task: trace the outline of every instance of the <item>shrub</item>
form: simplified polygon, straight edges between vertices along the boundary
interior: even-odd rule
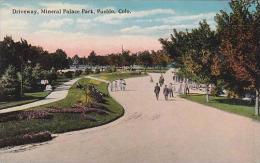
[[[86,76],[87,75],[93,73],[93,72],[90,68],[86,68],[85,71]]]
[[[14,121],[21,120],[39,119],[49,119],[53,118],[53,115],[46,111],[40,110],[36,110],[38,111],[24,111],[9,113],[0,114],[0,122]]]
[[[82,70],[77,70],[74,72],[74,76],[80,76],[82,74]]]
[[[107,67],[106,72],[110,73],[115,72],[116,72],[116,68],[114,67]]]
[[[96,74],[99,74],[100,73],[100,69],[98,68],[96,68],[95,71]]]
[[[33,133],[29,133],[24,135],[20,135],[8,138],[2,139],[0,139],[0,148],[6,147],[9,146],[14,146],[26,144],[42,142],[47,141],[52,139],[51,133],[47,131],[43,131],[45,132]]]
[[[52,84],[56,79],[57,81],[57,76],[58,78],[56,70],[53,68],[49,71],[45,71],[44,76],[45,76],[45,80],[46,78],[49,82],[49,84]]]
[[[67,78],[72,78],[73,76],[73,71],[68,71],[64,73],[64,76]]]

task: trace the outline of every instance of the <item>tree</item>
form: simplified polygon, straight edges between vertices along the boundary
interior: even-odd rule
[[[69,67],[69,62],[67,58],[67,55],[62,49],[58,49],[54,52],[56,53],[51,54],[51,58],[52,64],[53,67],[58,70],[59,69],[64,69]]]
[[[24,68],[23,73],[23,89],[24,87],[25,91],[30,91],[30,93],[33,89],[33,82],[34,82],[32,74],[33,69],[32,66],[28,65]]]
[[[89,64],[93,66],[93,65],[97,65],[97,59],[96,54],[93,50],[88,57]]]
[[[149,51],[142,51],[144,52],[140,52],[138,55],[138,59],[139,63],[145,67],[145,71],[148,66],[153,66],[153,59]]]
[[[10,65],[6,70],[4,74],[1,79],[0,84],[3,90],[3,94],[7,99],[11,99],[20,97],[20,83],[14,66]]]
[[[44,79],[44,74],[43,70],[40,65],[41,64],[35,64],[37,65],[33,68],[32,73],[32,80],[33,78],[32,86],[33,90],[37,91],[37,90],[41,89],[40,81],[43,79]]]
[[[250,0],[250,1],[243,0],[239,1],[231,1],[230,6],[232,10],[230,14],[224,11],[217,15],[216,20],[218,25],[217,28],[221,38],[221,43],[220,47],[224,63],[228,70],[234,74],[233,81],[228,81],[232,84],[240,84],[237,86],[243,88],[247,91],[254,90],[256,95],[255,102],[255,115],[259,115],[259,103],[260,71],[259,67],[260,63],[260,6],[258,1]]]
[[[4,36],[4,40],[0,42],[0,77],[3,74],[10,64],[12,64],[13,59],[14,47],[15,42],[13,41],[12,37],[6,36],[5,38]]]
[[[195,29],[194,29],[189,33],[187,33],[189,40],[188,45],[189,49],[187,51],[184,55],[183,61],[185,66],[186,71],[190,74],[195,77],[199,83],[206,84],[206,100],[208,103],[209,99],[209,84],[213,83],[214,75],[212,72],[213,59],[218,52],[218,47],[219,43],[215,32],[211,30],[209,26],[205,20],[201,22],[199,28]]]

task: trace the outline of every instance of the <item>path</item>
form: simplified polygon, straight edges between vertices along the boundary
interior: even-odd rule
[[[125,107],[125,115],[121,118],[109,124],[95,128],[61,134],[53,140],[41,145],[29,145],[6,150],[0,150],[0,162],[9,163],[55,163],[59,162],[66,163],[148,163],[260,163],[260,123],[244,117],[228,113],[206,106],[179,98],[169,101],[164,101],[161,95],[160,100],[156,102],[153,92],[154,83],[150,83],[150,77],[142,77],[138,78],[127,79],[127,91],[121,92],[112,92],[111,95]],[[152,74],[155,82],[158,78],[158,74]],[[170,82],[170,77],[167,77],[166,83]]]
[[[8,108],[0,110],[0,114],[2,113],[6,113],[16,111],[23,110],[34,107],[43,105],[54,102],[64,99],[67,96],[69,88],[78,80],[81,78],[76,78],[64,83],[56,88],[55,90],[50,93],[47,97],[42,100],[37,101],[30,103],[18,106]]]

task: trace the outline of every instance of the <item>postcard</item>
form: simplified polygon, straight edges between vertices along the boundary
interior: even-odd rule
[[[173,163],[260,163],[260,114],[259,101],[260,79],[260,0],[146,0],[142,1],[132,0],[127,1],[111,0],[90,1],[80,0],[0,0],[0,163]]]

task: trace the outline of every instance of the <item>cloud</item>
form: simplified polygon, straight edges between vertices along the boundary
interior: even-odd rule
[[[68,18],[65,18],[61,19],[54,19],[44,22],[40,25],[41,28],[48,29],[57,29],[61,28],[65,25],[72,25],[74,21],[73,20],[73,19]]]
[[[114,14],[110,14],[99,16],[95,18],[95,21],[104,23],[109,24],[117,24],[121,22],[121,21],[125,19],[138,18],[148,17],[151,16],[163,14],[166,15],[166,14],[170,15],[175,14],[175,10],[171,9],[151,9],[153,10],[136,11],[135,13],[133,10],[131,14],[120,14],[118,13]]]
[[[2,32],[0,32],[0,37],[1,39],[5,37],[6,35],[10,35],[11,36],[15,35],[19,37],[21,36],[21,33],[26,33],[28,28],[29,28],[29,23],[27,21],[16,19],[8,19],[10,20],[1,21],[0,24],[0,31],[4,31]]]
[[[164,23],[177,23],[187,21],[193,21],[198,22],[204,19],[209,20],[214,20],[214,16],[217,14],[215,12],[212,12],[208,13],[202,13],[193,15],[189,15],[175,16],[165,18],[161,19]]]
[[[122,33],[135,34],[144,34],[144,35],[157,33],[167,33],[167,34],[173,30],[174,29],[181,30],[190,29],[198,27],[198,24],[177,24],[173,25],[165,25],[153,26],[147,27],[135,26],[124,28],[120,30]]]
[[[86,19],[78,18],[77,20],[76,18],[75,25],[76,29],[79,30],[87,30],[97,25],[90,19]]]

